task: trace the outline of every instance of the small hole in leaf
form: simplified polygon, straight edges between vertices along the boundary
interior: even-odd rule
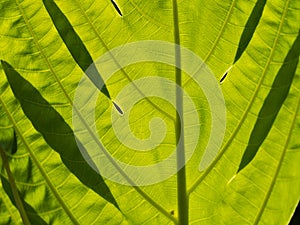
[[[120,9],[114,0],[111,0],[111,2],[116,10],[120,16],[123,16],[121,10]]]
[[[224,81],[232,67],[231,65],[226,71],[222,77],[221,76],[220,83],[222,83]]]
[[[175,211],[173,210],[171,210],[170,213],[173,217],[175,213]]]
[[[228,72],[227,70],[220,80],[220,83],[222,83],[225,79],[228,73]]]
[[[120,106],[113,101],[112,102],[116,110],[122,115],[124,115],[124,113]]]

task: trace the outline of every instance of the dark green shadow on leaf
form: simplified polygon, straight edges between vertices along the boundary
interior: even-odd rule
[[[105,84],[98,71],[96,67],[93,63],[93,60],[88,51],[86,47],[66,17],[53,0],[43,0],[43,3],[55,26],[60,36],[74,59],[83,71],[101,92],[105,95],[110,99],[110,95]],[[90,69],[87,71],[88,67]]]
[[[31,224],[35,225],[47,225],[47,224],[38,214],[31,205],[30,206],[27,202],[26,203],[22,197],[21,200],[25,210],[26,210],[28,218]],[[1,180],[3,188],[5,192],[11,201],[14,206],[17,207],[16,202],[13,195],[11,188],[11,187],[8,181],[5,177],[1,176]],[[19,196],[22,196],[18,189],[17,191]]]
[[[245,152],[242,158],[241,162],[239,166],[238,172],[250,163],[256,154],[259,148],[267,136],[275,120],[277,115],[283,104],[288,95],[289,91],[291,85],[299,62],[300,50],[300,30],[297,37],[287,55],[279,71],[276,76],[271,89],[263,104],[253,129]]]
[[[6,151],[7,151],[8,154],[15,154],[17,150],[17,139],[15,131],[12,127],[10,129],[9,127],[10,125],[6,118],[0,118],[0,147]],[[6,128],[1,128],[2,126]]]
[[[9,153],[14,154],[16,153],[18,148],[17,147],[17,138],[15,130],[13,132],[13,137],[11,151],[11,152]]]
[[[101,176],[97,172],[92,169],[83,157],[79,149],[73,132],[69,125],[65,122],[63,118],[41,95],[35,87],[34,87],[17,72],[15,71],[13,67],[6,62],[1,61],[3,67],[8,81],[15,96],[18,99],[25,114],[31,121],[36,130],[40,132],[49,146],[59,153],[63,162],[70,171],[84,184],[93,190],[101,196],[119,208],[112,194]]]
[[[257,0],[257,1],[248,19],[240,39],[237,51],[235,56],[234,63],[239,59],[245,50],[249,43],[255,31],[263,12],[265,4],[266,4],[266,0]]]

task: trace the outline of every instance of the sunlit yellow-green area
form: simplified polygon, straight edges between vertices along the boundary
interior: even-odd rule
[[[226,133],[218,155],[205,171],[199,171],[199,163],[209,139],[212,124],[209,104],[201,88],[194,81],[188,82],[188,75],[182,72],[182,87],[195,103],[201,128],[196,151],[186,165],[186,182],[178,183],[176,174],[164,181],[148,186],[125,186],[101,177],[96,171],[90,169],[77,148],[74,137],[72,120],[73,100],[77,86],[84,73],[82,64],[86,58],[80,60],[79,43],[84,45],[93,61],[113,48],[132,42],[148,40],[159,40],[174,43],[174,18],[172,1],[115,0],[123,15],[121,16],[110,1],[76,0],[72,1],[50,0],[39,1],[1,0],[0,5],[0,59],[4,61],[0,66],[0,146],[8,161],[11,173],[4,168],[4,159],[0,158],[0,225],[24,224],[22,218],[26,214],[31,225],[48,224],[100,224],[122,225],[159,224],[177,224],[179,205],[177,201],[179,185],[186,185],[189,204],[187,209],[189,225],[216,225],[220,224],[275,225],[288,224],[300,198],[300,141],[300,75],[299,52],[295,46],[299,46],[300,0],[270,0],[262,1],[226,0],[177,0],[180,44],[200,57],[210,69],[218,81],[230,70],[220,86],[226,103]],[[167,101],[153,96],[135,103],[129,115],[129,127],[135,136],[143,140],[151,136],[149,121],[157,116],[166,123],[167,132],[160,145],[151,151],[136,151],[121,144],[113,132],[111,121],[112,101],[123,87],[135,80],[149,76],[158,76],[175,82],[175,68],[161,63],[145,62],[130,65],[115,73],[106,85],[112,99],[100,93],[96,109],[96,126],[99,138],[113,156],[126,163],[139,166],[157,163],[170,155],[176,145],[174,120],[175,108]],[[262,127],[260,132],[266,134],[255,155],[243,169],[237,173],[242,158],[248,146],[257,144],[252,137],[257,124],[273,116],[272,111],[276,111],[276,116],[269,124],[271,128]],[[282,103],[265,106],[266,100],[272,91],[278,91],[277,98],[283,98]],[[65,25],[53,6],[53,1],[71,26],[60,34],[57,27]],[[255,27],[247,43],[240,43],[243,33]],[[285,73],[292,78],[288,84],[274,82]],[[72,43],[75,39],[70,30],[74,31],[80,39],[77,46],[67,44],[62,35]],[[25,210],[21,212],[16,204],[15,194],[19,195]],[[245,47],[239,59],[235,61],[236,52],[241,45]],[[271,109],[264,117],[259,117],[262,109]],[[265,4],[261,14],[257,10],[257,4]],[[246,23],[256,17],[258,26]],[[16,189],[9,183],[9,177],[15,179]],[[163,87],[152,87],[163,93]],[[280,92],[288,86],[287,93]]]

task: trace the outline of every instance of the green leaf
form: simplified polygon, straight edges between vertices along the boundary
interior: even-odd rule
[[[10,166],[18,188],[24,199],[47,224],[185,224],[188,213],[188,224],[287,224],[300,198],[300,146],[299,142],[300,128],[300,67],[296,56],[287,57],[292,50],[300,28],[300,2],[296,0],[285,0],[247,1],[241,0],[219,1],[208,0],[176,1],[89,1],[46,1],[42,2],[6,0],[0,3],[1,12],[0,23],[0,59],[9,62],[36,91],[25,93],[31,101],[20,103],[15,98],[21,98],[23,93],[14,96],[1,67],[0,72],[0,115],[1,120],[0,143],[4,146],[11,141],[14,129],[18,138],[18,151],[13,155],[8,154]],[[59,124],[64,123],[73,134],[72,112],[74,95],[87,64],[79,58],[81,53],[90,62],[116,47],[143,40],[160,40],[180,44],[200,56],[218,80],[222,80],[221,87],[225,98],[227,111],[226,132],[219,154],[204,171],[198,171],[199,165],[209,139],[213,122],[210,105],[199,85],[181,70],[182,86],[195,103],[201,127],[196,151],[185,167],[186,180],[176,174],[168,179],[149,186],[125,186],[105,178],[105,182],[117,203],[118,208],[83,184],[72,174],[56,152],[37,130],[41,124],[59,134],[62,130],[44,116],[27,116],[22,112],[30,109],[35,105],[40,106],[40,112],[47,111],[35,97],[41,95],[45,103],[59,115]],[[154,164],[168,157],[176,147],[176,113],[174,107],[162,99],[146,96],[145,89],[152,88],[157,93],[167,93],[166,87],[145,82],[139,86],[133,86],[133,92],[125,96],[118,96],[121,90],[133,81],[151,76],[167,79],[171,82],[176,82],[176,69],[172,66],[154,62],[141,62],[124,67],[116,72],[105,84],[112,99],[119,99],[118,104],[123,112],[118,115],[119,122],[128,115],[130,132],[141,140],[160,134],[160,129],[148,125],[152,118],[159,117],[166,123],[167,131],[160,145],[150,151],[139,152],[125,145],[116,136],[111,120],[112,104],[105,96],[99,96],[96,108],[95,126],[101,141],[113,157],[127,164],[140,166]],[[20,224],[20,218],[15,215],[16,209],[2,189],[0,189],[0,224]],[[256,155],[246,162],[247,166],[236,173],[249,144],[253,143],[253,136],[259,137],[259,144],[255,149]],[[189,119],[186,109],[184,116],[185,150],[189,151],[189,145],[196,134],[188,125]],[[258,123],[263,122],[259,115],[266,110],[274,110],[272,122],[258,130]],[[136,103],[130,112],[124,110],[134,95],[144,95],[143,99]],[[121,67],[116,55],[103,65]],[[154,171],[155,177],[163,176],[165,167]],[[65,142],[63,138],[55,142],[56,149]],[[138,56],[138,48],[134,54],[128,53],[128,58]],[[82,94],[82,98],[88,102],[90,96]],[[286,86],[282,92],[274,86]],[[69,152],[69,146],[64,146],[63,152]],[[39,119],[38,124],[33,127],[34,121]],[[169,56],[164,51],[160,55]],[[177,11],[173,6],[177,3]],[[81,46],[76,48],[75,43]]]

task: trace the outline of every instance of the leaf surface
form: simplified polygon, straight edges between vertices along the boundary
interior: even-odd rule
[[[56,135],[62,131],[54,124],[47,124],[47,110],[35,96],[40,95],[68,130],[73,129],[72,110],[75,91],[86,67],[81,65],[82,61],[74,56],[74,40],[79,40],[88,58],[96,59],[113,48],[132,42],[146,40],[161,40],[175,43],[174,36],[174,16],[178,18],[179,29],[175,30],[182,46],[191,50],[204,60],[219,81],[227,70],[221,86],[227,107],[226,133],[220,152],[206,170],[199,172],[199,164],[209,139],[212,123],[209,103],[200,87],[183,70],[182,75],[182,87],[194,101],[201,126],[196,151],[186,165],[186,184],[189,200],[188,211],[190,224],[287,224],[300,198],[299,141],[300,129],[299,54],[289,54],[297,43],[300,26],[300,2],[296,0],[245,1],[241,0],[217,1],[177,1],[179,12],[175,12],[171,1],[117,0],[114,5],[111,1],[54,1],[72,31],[66,36],[65,25],[59,31],[58,24],[63,21],[54,16],[50,16],[45,5],[41,2],[5,0],[1,2],[0,33],[1,41],[0,59],[9,62],[15,70],[34,90],[27,93],[29,101],[20,104],[15,98],[23,98],[20,82],[10,82],[11,90],[2,68],[0,72],[0,135],[1,145],[11,142],[14,129],[18,138],[18,151],[8,157],[19,191],[26,201],[46,223],[65,224],[176,224],[180,207],[177,190],[180,183],[175,175],[164,181],[148,186],[125,186],[106,179],[105,182],[119,207],[110,203],[83,184],[69,171],[66,163],[61,159],[45,136],[45,131],[38,128],[41,124]],[[160,145],[151,151],[143,152],[135,151],[121,142],[115,134],[111,120],[112,104],[104,95],[98,95],[95,124],[100,140],[114,157],[125,163],[140,166],[154,164],[168,157],[176,147],[175,124],[175,108],[165,101],[158,98],[146,96],[134,106],[130,112],[124,111],[124,115],[129,114],[129,126],[132,133],[141,140],[148,138],[154,130],[159,135],[161,130],[149,128],[149,121],[155,117],[162,118],[168,130]],[[105,83],[112,100],[128,84],[135,80],[151,76],[166,78],[175,83],[175,70],[173,66],[155,62],[141,62],[120,69]],[[1,188],[0,224],[17,224],[21,219],[14,215],[15,208]],[[134,87],[135,92],[119,98],[118,105],[123,109],[134,95],[143,95],[146,88],[155,88],[157,93],[167,92],[164,86],[154,86],[150,82]],[[244,154],[252,143],[255,136],[261,139],[255,150],[256,154],[243,163],[243,169],[237,173]],[[191,145],[195,133],[188,125],[188,112],[184,110],[186,149]],[[260,136],[262,129],[257,130],[257,123],[270,119],[260,116],[265,109],[272,118],[266,133]],[[37,111],[29,116],[25,108],[32,109],[35,103],[45,121],[37,121]],[[70,147],[64,145],[59,155],[70,154]],[[68,141],[62,139],[54,142],[59,147]],[[163,176],[164,170],[154,171],[157,177]],[[275,97],[280,102],[276,106],[272,103]],[[283,88],[284,92],[278,91],[279,86]],[[43,1],[50,5],[53,1]],[[116,5],[122,14],[115,10]],[[83,94],[87,101],[90,97]],[[16,74],[10,79],[17,79]]]

